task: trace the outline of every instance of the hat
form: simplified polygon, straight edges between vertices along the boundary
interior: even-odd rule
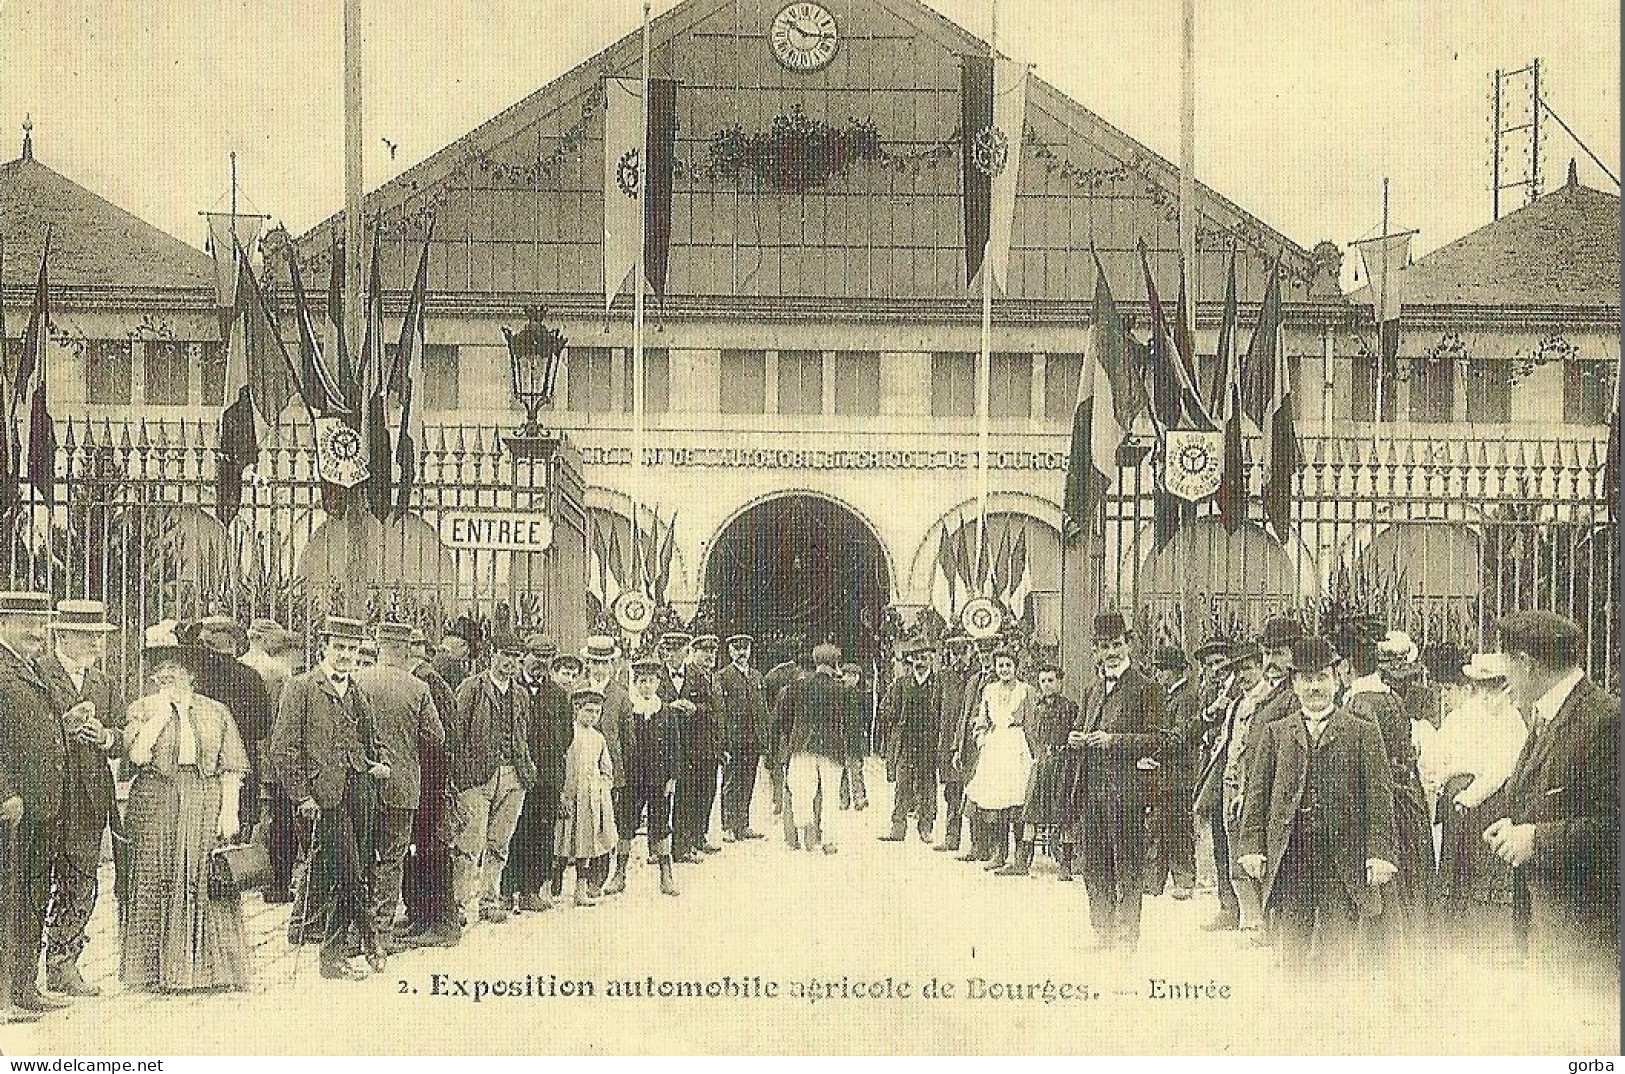
[[[659,676],[663,670],[664,666],[660,661],[648,658],[640,658],[631,663],[631,673],[634,678],[643,675],[652,675]]]
[[[966,633],[961,631],[948,635],[944,640],[945,644],[952,647],[963,647],[972,643],[973,639]]]
[[[333,637],[359,641],[366,640],[365,624],[360,619],[333,615],[329,615],[323,622],[318,632],[318,637]]]
[[[1573,666],[1578,663],[1582,642],[1582,634],[1579,626],[1573,619],[1548,611],[1516,611],[1503,616],[1496,625],[1501,652],[1522,651],[1558,666]]]
[[[571,693],[571,701],[574,706],[580,706],[586,704],[594,704],[603,705],[606,695],[601,691],[588,687],[576,690]],[[575,659],[572,657],[564,657],[563,659]]]
[[[994,659],[1007,658],[1019,665],[1021,661],[1020,655],[1015,648],[1007,644],[998,647],[993,654]]]
[[[427,645],[427,637],[421,628],[413,627],[409,638],[409,642],[414,645]]]
[[[559,651],[558,643],[552,636],[539,632],[525,636],[525,648],[531,654],[549,657],[557,655]]]
[[[1313,673],[1322,671],[1333,666],[1338,660],[1338,655],[1328,639],[1318,636],[1311,636],[1298,639],[1292,646],[1291,668],[1296,673]]]
[[[737,633],[729,636],[726,640],[727,646],[731,648],[739,645],[748,646],[753,645],[754,639],[750,634],[744,633]]]
[[[229,615],[221,614],[213,614],[197,620],[194,624],[194,629],[198,631],[217,630],[229,630],[239,634],[244,633],[244,629],[237,619]]]
[[[157,654],[167,652],[179,653],[180,643],[177,633],[177,620],[166,619],[144,629],[143,638],[143,649],[150,654]]]
[[[828,642],[824,642],[814,646],[811,657],[815,666],[836,666],[841,661],[842,653],[840,647]]]
[[[862,672],[862,668],[859,664],[851,662],[841,663],[838,669],[841,674],[856,674],[861,676]]]
[[[524,644],[515,634],[508,630],[498,630],[493,635],[490,648],[494,653],[521,654],[526,651]]]
[[[1279,615],[1270,618],[1265,623],[1258,639],[1260,646],[1266,649],[1274,649],[1291,647],[1305,636],[1303,628],[1296,618],[1286,615]]]
[[[1064,679],[1066,673],[1059,663],[1052,661],[1048,661],[1039,663],[1034,670],[1034,675],[1040,675],[1046,673],[1054,673],[1058,679]]]
[[[375,639],[382,644],[395,644],[410,643],[414,629],[410,624],[395,622],[382,622],[375,629]]]
[[[720,644],[720,640],[718,636],[714,634],[703,634],[693,638],[692,647],[699,650],[717,650]]]
[[[606,635],[592,635],[587,638],[579,654],[585,661],[614,661],[619,655],[620,650],[619,644],[613,637]]]
[[[578,671],[583,670],[584,664],[583,660],[575,654],[566,653],[554,656],[551,661],[551,668],[555,670],[568,666],[572,666]]]
[[[1379,658],[1385,662],[1398,660],[1408,662],[1417,658],[1418,650],[1410,635],[1403,631],[1393,630],[1387,632],[1386,636],[1378,642],[1376,647]]]
[[[909,637],[900,640],[896,647],[896,653],[904,658],[915,655],[929,653],[930,647],[926,640],[916,637]]]
[[[250,623],[248,633],[250,637],[256,637],[285,634],[289,632],[281,624],[271,618],[254,618]]]
[[[1262,646],[1257,641],[1244,641],[1231,646],[1226,663],[1226,667],[1233,668],[1242,663],[1249,661],[1261,661],[1263,656]]]
[[[1093,626],[1093,633],[1095,641],[1112,641],[1130,634],[1130,629],[1125,618],[1121,612],[1113,610],[1097,614],[1094,619]]]
[[[1196,660],[1202,661],[1213,655],[1228,657],[1235,643],[1232,639],[1221,635],[1213,635],[1202,641],[1196,648],[1193,655]]]
[[[1505,656],[1499,653],[1474,653],[1469,662],[1461,666],[1461,674],[1469,680],[1480,681],[1506,678],[1508,671],[1508,665]]]
[[[6,591],[0,593],[0,614],[7,614],[50,617],[54,615],[51,605],[51,599],[48,594],[39,592]]]
[[[660,646],[665,649],[672,650],[679,649],[689,646],[693,640],[693,636],[687,632],[679,631],[669,631],[661,635]]]
[[[88,600],[65,600],[58,603],[52,629],[58,631],[72,631],[92,633],[114,633],[119,629],[106,621],[106,606],[102,601]]]
[[[1186,668],[1189,662],[1183,650],[1175,646],[1161,646],[1154,652],[1152,663],[1154,668],[1166,670],[1182,670]]]

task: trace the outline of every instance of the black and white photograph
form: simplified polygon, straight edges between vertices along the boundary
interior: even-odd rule
[[[0,1056],[40,1057],[347,1056],[1616,1056],[1620,1054],[1620,6],[1603,0],[1396,0],[1364,5],[1226,0],[323,0],[0,0]]]

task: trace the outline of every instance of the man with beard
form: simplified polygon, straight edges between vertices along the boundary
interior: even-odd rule
[[[106,621],[106,607],[101,601],[62,601],[51,627],[53,650],[36,661],[55,710],[66,713],[87,702],[92,706],[84,723],[63,727],[67,746],[63,800],[51,869],[52,894],[47,920],[46,968],[47,990],[73,996],[99,995],[101,990],[85,981],[78,968],[78,960],[87,942],[86,930],[97,898],[97,876],[104,836],[111,820],[118,832],[113,779],[108,759],[125,753],[121,731],[125,721],[125,704],[98,665],[105,656],[108,636],[118,629]]]
[[[583,664],[583,682],[587,688],[604,695],[599,731],[604,736],[614,772],[611,794],[617,823],[618,835],[613,872],[603,890],[606,895],[620,894],[625,890],[630,853],[636,823],[629,818],[630,808],[627,788],[629,753],[633,728],[630,692],[617,675],[620,647],[615,638],[605,635],[595,635],[587,638],[580,653]]]
[[[241,625],[228,615],[213,615],[200,620],[195,627],[195,637],[198,648],[193,655],[193,668],[196,692],[225,706],[236,724],[248,754],[251,769],[241,786],[239,815],[245,827],[252,828],[259,819],[261,788],[266,768],[262,758],[273,715],[269,693],[260,674],[238,660],[244,638]]]
[[[1391,785],[1380,735],[1375,727],[1336,705],[1335,650],[1325,638],[1311,637],[1295,642],[1292,658],[1292,687],[1297,704],[1291,714],[1266,723],[1255,749],[1249,792],[1244,801],[1237,862],[1262,888],[1263,905],[1272,914],[1288,968],[1306,969],[1312,944],[1318,952],[1317,967],[1341,976],[1352,960],[1358,923],[1380,912],[1379,888],[1395,876]]]
[[[1195,884],[1194,830],[1190,807],[1193,795],[1194,763],[1201,731],[1201,702],[1199,692],[1189,673],[1189,662],[1181,648],[1163,645],[1153,655],[1153,675],[1164,690],[1164,715],[1178,738],[1161,767],[1154,771],[1151,779],[1153,801],[1147,863],[1147,894],[1161,895],[1171,874],[1173,882],[1172,897],[1177,900],[1189,899]]]
[[[1262,649],[1255,641],[1230,646],[1224,672],[1225,680],[1220,692],[1203,712],[1206,719],[1216,711],[1217,716],[1211,720],[1216,730],[1202,770],[1197,779],[1193,809],[1198,823],[1206,824],[1210,832],[1220,910],[1216,917],[1202,927],[1206,931],[1229,931],[1241,928],[1242,915],[1237,881],[1248,879],[1233,868],[1234,859],[1226,828],[1224,776],[1234,729],[1233,719],[1241,700],[1257,687],[1263,676]]]
[[[750,809],[756,783],[758,765],[770,732],[763,677],[750,663],[753,640],[748,634],[736,634],[726,640],[731,662],[715,676],[721,707],[725,756],[722,785],[722,825],[724,841],[755,840],[765,837],[750,828]]]
[[[678,775],[673,817],[673,861],[692,865],[704,859],[700,855],[718,853],[722,848],[708,841],[711,811],[715,803],[722,750],[718,699],[710,672],[715,663],[717,638],[706,634],[676,649],[683,657],[680,662],[668,663],[672,705],[684,713],[683,762]]]
[[[894,804],[889,833],[880,837],[882,841],[901,842],[905,839],[910,815],[914,816],[920,840],[930,844],[936,819],[938,742],[945,708],[950,706],[948,690],[934,663],[929,647],[922,642],[910,640],[899,646],[908,664],[907,673],[891,682],[881,703],[881,719],[886,750],[886,774],[895,787]]]
[[[402,899],[406,911],[407,927],[397,938],[401,947],[455,946],[461,939],[461,928],[453,901],[452,842],[455,825],[451,812],[457,801],[451,791],[448,750],[444,739],[424,736],[418,742],[421,779],[419,806],[414,817],[412,848],[404,871]],[[409,636],[412,649],[411,673],[427,686],[436,709],[444,722],[456,709],[455,693],[430,663],[426,636],[415,627]]]
[[[380,623],[375,632],[378,660],[374,666],[355,671],[354,680],[367,698],[380,748],[390,760],[391,777],[380,787],[377,840],[377,874],[374,907],[375,924],[385,951],[394,952],[408,946],[394,941],[395,919],[402,900],[404,865],[413,839],[416,817],[422,797],[420,745],[425,739],[444,742],[443,720],[427,684],[410,671],[415,659],[411,650],[412,627],[405,623]]]
[[[1138,944],[1144,881],[1144,830],[1146,790],[1142,764],[1166,753],[1174,737],[1165,731],[1161,688],[1131,665],[1131,631],[1123,615],[1114,611],[1097,614],[1092,629],[1098,671],[1085,689],[1074,726],[1067,735],[1067,756],[1063,762],[1064,820],[1071,841],[1080,847],[1081,869],[1089,897],[1091,922],[1099,949],[1131,953]]]
[[[574,735],[572,694],[583,670],[583,662],[575,654],[557,654],[557,643],[550,637],[534,633],[526,639],[527,654],[519,685],[529,700],[527,741],[536,771],[536,783],[527,790],[503,878],[504,891],[514,898],[517,911],[542,912],[550,907],[547,891],[560,864],[554,861],[555,830],[564,783],[565,757]]]

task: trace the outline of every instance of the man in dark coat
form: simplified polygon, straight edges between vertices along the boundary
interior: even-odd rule
[[[1170,876],[1173,881],[1172,897],[1177,900],[1189,899],[1195,884],[1195,836],[1190,807],[1193,798],[1194,767],[1201,731],[1201,700],[1184,652],[1179,647],[1163,646],[1153,654],[1153,673],[1164,690],[1164,712],[1166,721],[1175,732],[1175,740],[1164,761],[1151,775],[1152,812],[1148,840],[1146,894],[1161,895]]]
[[[400,946],[454,946],[460,941],[461,931],[453,898],[452,849],[454,826],[451,814],[455,799],[451,791],[448,750],[443,733],[441,737],[421,736],[418,743],[421,788],[412,831],[412,849],[404,869],[402,899],[406,911],[407,928],[396,937]],[[413,655],[410,672],[427,686],[444,728],[448,713],[456,713],[455,693],[429,662],[426,636],[417,628],[410,634]]]
[[[925,643],[911,640],[901,647],[909,668],[905,674],[893,680],[881,702],[880,714],[886,751],[886,775],[896,785],[890,831],[880,839],[898,843],[905,839],[911,813],[915,818],[917,831],[922,842],[931,843],[937,810],[938,745],[945,707],[951,704],[941,674],[935,670],[933,655]]]
[[[1130,630],[1122,614],[1114,611],[1096,615],[1092,630],[1098,669],[1083,694],[1076,723],[1067,736],[1067,756],[1063,762],[1065,805],[1063,821],[1071,841],[1080,847],[1081,870],[1089,895],[1091,921],[1098,948],[1131,952],[1138,943],[1144,880],[1145,770],[1173,746],[1173,735],[1166,728],[1160,687],[1131,665]]]
[[[1380,888],[1397,874],[1391,781],[1380,735],[1375,726],[1337,706],[1336,652],[1326,638],[1300,639],[1293,647],[1292,680],[1299,713],[1267,721],[1251,762],[1236,861],[1262,888],[1262,901],[1290,969],[1306,968],[1312,944],[1319,950],[1317,964],[1347,971],[1360,921],[1381,913]]]
[[[265,766],[261,758],[274,715],[265,682],[260,674],[239,660],[245,641],[242,626],[230,616],[214,614],[196,623],[195,634],[198,647],[192,654],[196,692],[225,706],[236,724],[248,754],[251,771],[244,778],[240,792],[239,816],[246,828],[253,828],[259,819],[261,792]]]
[[[999,875],[1029,875],[1037,839],[1042,830],[1055,828],[1059,812],[1061,762],[1067,738],[1077,719],[1077,705],[1061,691],[1064,673],[1058,664],[1042,664],[1037,669],[1038,698],[1034,705],[1034,715],[1028,730],[1028,738],[1033,754],[1033,764],[1027,796],[1020,815],[1022,824],[1014,862],[998,871]],[[1059,880],[1072,881],[1071,869],[1074,847],[1057,836],[1053,847],[1059,866]]]
[[[941,709],[935,763],[943,799],[944,831],[942,839],[933,849],[942,852],[957,853],[961,846],[964,824],[964,780],[954,763],[952,742],[962,716],[972,657],[970,636],[963,634],[953,634],[944,639],[935,671],[941,681],[943,701]]]
[[[690,865],[703,860],[703,855],[719,853],[722,847],[709,841],[710,822],[718,788],[723,749],[720,701],[713,676],[719,641],[714,634],[692,638],[682,664],[667,669],[673,689],[671,700],[685,714],[683,764],[678,776],[673,823],[673,861]]]
[[[574,734],[572,694],[583,669],[583,662],[574,654],[558,655],[556,642],[546,635],[534,634],[526,639],[527,655],[518,684],[530,701],[527,740],[537,775],[535,784],[527,790],[503,875],[503,892],[514,899],[517,911],[540,912],[550,908],[546,890],[566,862],[554,862],[554,837],[564,779],[564,761]]]
[[[837,677],[841,654],[838,646],[823,642],[811,650],[812,674],[789,685],[778,701],[782,721],[791,728],[786,745],[788,786],[794,821],[803,850],[822,850],[827,855],[835,853],[839,844],[832,831],[836,811],[832,810],[827,824],[819,814],[820,803],[834,803],[853,732],[847,724],[851,709],[844,686]]]
[[[1507,814],[1483,832],[1487,844],[1514,869],[1514,918],[1532,968],[1577,978],[1588,986],[1601,987],[1615,981],[1618,968],[1619,703],[1585,676],[1580,664],[1584,641],[1577,623],[1552,613],[1533,611],[1507,614],[1496,624],[1500,649],[1507,662],[1509,693],[1530,722],[1532,730],[1506,787]]]
[[[631,713],[626,758],[627,777],[624,816],[618,818],[622,838],[629,840],[641,824],[645,827],[648,855],[658,866],[662,895],[678,896],[673,874],[671,822],[677,775],[681,761],[682,715],[661,697],[665,666],[658,660],[635,661],[631,668]],[[617,864],[624,881],[625,857]]]
[[[118,629],[106,621],[106,607],[101,601],[60,601],[52,627],[53,649],[37,661],[40,674],[51,694],[53,708],[64,713],[87,701],[98,730],[92,734],[75,727],[65,728],[67,743],[63,806],[51,870],[52,895],[47,922],[46,968],[48,990],[76,996],[98,996],[100,989],[83,980],[77,961],[87,942],[86,930],[97,899],[97,878],[104,835],[113,820],[117,832],[114,784],[109,759],[122,755],[125,704],[100,668],[109,635]]]
[[[65,1007],[71,1001],[40,991],[38,977],[50,888],[50,872],[55,829],[63,808],[63,784],[67,772],[70,722],[77,728],[74,737],[94,738],[101,725],[85,703],[64,712],[58,711],[34,661],[45,649],[52,610],[49,596],[42,593],[0,592],[0,777],[7,781],[0,789],[0,818],[11,822],[13,836],[8,849],[9,889],[15,893],[0,910],[9,917],[9,964],[3,967],[9,990],[9,1008],[0,994],[0,1011],[9,1011],[5,1021],[29,1020],[24,1012],[41,1012]]]
[[[1225,641],[1225,661],[1211,673],[1218,689],[1203,708],[1202,720],[1207,729],[1201,763],[1194,782],[1193,814],[1197,824],[1206,826],[1209,831],[1216,878],[1216,892],[1220,905],[1218,914],[1202,926],[1204,931],[1232,931],[1240,928],[1241,914],[1239,896],[1233,883],[1234,859],[1226,828],[1223,776],[1228,762],[1230,740],[1235,728],[1234,718],[1238,704],[1258,683],[1262,676],[1262,650],[1254,640],[1237,644]]]
[[[715,675],[720,702],[725,756],[722,783],[722,825],[724,841],[753,840],[765,838],[750,827],[750,807],[755,788],[758,768],[770,730],[763,675],[750,665],[753,640],[748,634],[737,634],[727,639],[730,663]]]
[[[787,687],[810,673],[804,665],[806,656],[802,642],[795,637],[782,642],[780,652],[783,659],[764,675],[764,689],[769,712],[770,737],[767,746],[766,760],[773,786],[775,815],[781,817],[786,843],[793,849],[799,849],[799,837],[790,808],[786,766],[788,760],[785,748],[790,728],[782,720],[778,702]]]
[[[392,773],[373,726],[368,699],[352,678],[361,644],[367,638],[362,621],[329,615],[319,631],[320,663],[286,685],[265,754],[305,823],[315,822],[317,851],[309,883],[324,912],[325,928],[321,954],[321,974],[330,979],[363,980],[367,972],[350,963],[349,934],[354,929],[362,951],[374,972],[383,972],[387,957],[375,926],[373,899],[380,785]]]

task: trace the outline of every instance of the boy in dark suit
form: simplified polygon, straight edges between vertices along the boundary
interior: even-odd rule
[[[1392,787],[1383,741],[1376,727],[1337,706],[1336,652],[1326,638],[1310,637],[1293,644],[1292,686],[1300,711],[1265,723],[1248,775],[1248,790],[1243,800],[1237,864],[1262,885],[1262,905],[1271,915],[1288,967],[1305,968],[1312,944],[1318,943],[1321,964],[1349,964],[1359,921],[1381,913],[1380,888],[1397,874]]]

